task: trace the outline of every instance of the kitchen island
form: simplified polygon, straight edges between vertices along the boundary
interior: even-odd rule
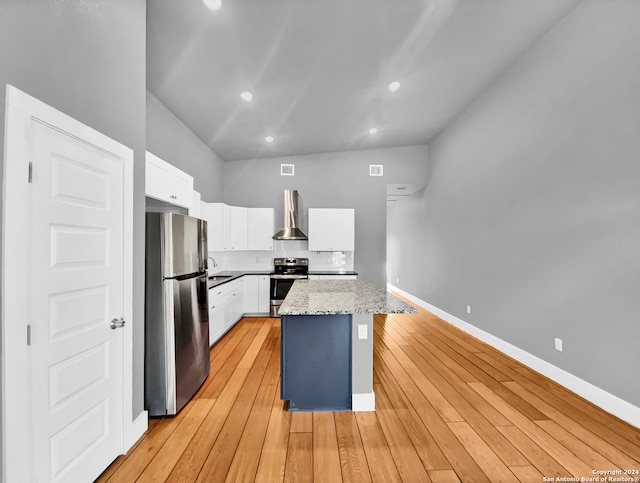
[[[361,280],[298,280],[293,285],[280,308],[281,324],[281,399],[288,401],[289,411],[334,411],[343,410],[366,411],[375,410],[375,396],[373,390],[373,314],[416,313],[415,309],[372,282]]]

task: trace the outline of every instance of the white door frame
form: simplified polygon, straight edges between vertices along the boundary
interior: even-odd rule
[[[124,265],[123,306],[126,325],[123,329],[123,385],[121,454],[125,453],[147,428],[146,411],[133,421],[132,406],[132,377],[133,273],[133,151],[119,143],[11,86],[7,84],[5,127],[3,205],[2,283],[2,307],[0,316],[1,342],[1,426],[2,448],[0,481],[28,481],[28,471],[32,449],[28,427],[30,390],[28,377],[30,360],[27,344],[27,326],[29,301],[29,270],[25,268],[29,260],[29,191],[28,187],[30,144],[28,124],[35,120],[51,126],[81,140],[98,139],[102,148],[124,159],[124,235],[123,258]]]

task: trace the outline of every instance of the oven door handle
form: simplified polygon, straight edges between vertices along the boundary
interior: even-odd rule
[[[271,274],[269,278],[277,280],[298,279],[308,279],[308,275],[294,274]]]

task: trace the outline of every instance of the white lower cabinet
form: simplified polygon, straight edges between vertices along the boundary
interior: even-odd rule
[[[220,285],[209,289],[209,333],[210,345],[213,345],[224,333],[223,310],[224,298],[224,291]]]
[[[269,311],[269,288],[270,280],[269,275],[245,275],[243,278],[245,281],[244,314],[267,314]]]
[[[245,275],[237,279],[214,287],[209,289],[209,332],[210,346],[218,340],[239,320],[245,315],[265,315],[269,314],[270,286],[270,275]]]
[[[224,304],[223,313],[225,327],[225,331],[231,328],[242,316],[244,312],[244,277],[241,278],[228,283],[228,298],[226,303]]]
[[[244,276],[236,280],[210,288],[209,291],[209,327],[210,345],[212,345],[242,317],[244,312]]]
[[[270,275],[260,275],[259,278],[258,308],[258,313],[268,314],[270,310]]]

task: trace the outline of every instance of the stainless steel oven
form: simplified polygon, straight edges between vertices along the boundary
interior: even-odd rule
[[[279,312],[279,308],[293,284],[296,280],[308,278],[308,258],[274,258],[274,269],[270,276],[270,317],[277,317]]]

